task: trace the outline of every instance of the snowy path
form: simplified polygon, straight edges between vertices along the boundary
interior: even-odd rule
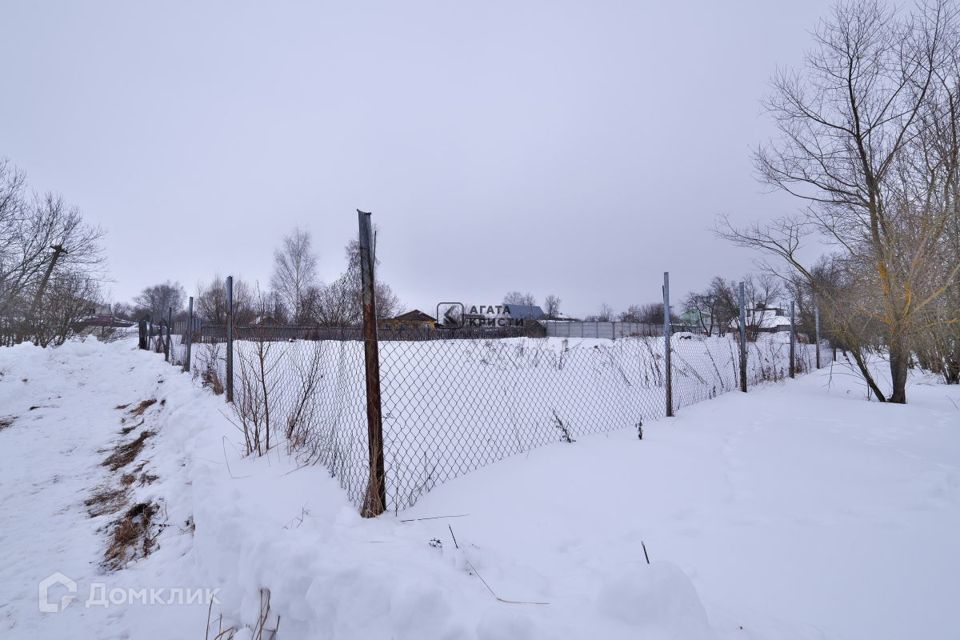
[[[100,566],[106,544],[106,528],[117,514],[90,517],[84,503],[95,490],[116,484],[120,473],[112,473],[100,464],[120,438],[122,412],[115,407],[156,397],[166,374],[173,374],[173,369],[138,368],[129,348],[88,343],[72,343],[63,348],[42,350],[24,346],[0,350],[0,417],[13,418],[12,425],[0,432],[0,611],[0,638],[127,638],[146,618],[134,615],[135,620],[124,620],[133,609],[124,607],[84,607],[92,583],[104,583],[110,588],[130,584],[131,571],[108,575]],[[38,613],[38,583],[57,571],[78,583],[75,601],[61,613]],[[57,587],[49,600],[57,602],[69,593],[65,587]],[[161,571],[151,574],[150,583],[165,574]],[[150,458],[149,446],[142,459]]]
[[[644,441],[628,430],[547,446],[441,485],[408,511],[367,522],[359,518],[333,479],[320,467],[299,468],[279,449],[259,461],[239,456],[237,431],[225,416],[224,404],[153,354],[138,352],[125,342],[104,345],[92,342],[46,351],[25,347],[0,350],[0,418],[16,417],[0,434],[0,638],[203,638],[207,606],[172,604],[87,607],[76,601],[61,613],[38,612],[37,583],[57,570],[79,582],[78,598],[96,581],[110,589],[217,588],[227,624],[250,624],[256,616],[261,587],[271,589],[273,613],[282,617],[280,638],[475,638],[479,640],[552,638],[897,639],[908,637],[955,639],[960,548],[960,388],[915,384],[906,408],[865,403],[853,378],[820,373],[745,394],[732,393],[682,410],[678,418],[645,425]],[[131,489],[131,499],[161,503],[163,528],[156,553],[112,574],[100,568],[110,516],[90,518],[83,503],[94,489],[117,481],[100,463],[120,436],[122,412],[114,407],[150,398],[159,400],[143,417],[156,434],[139,458],[158,481]],[[548,605],[498,603],[483,581],[501,597]],[[404,519],[463,515],[455,518],[400,522]],[[654,564],[645,563],[642,540]]]

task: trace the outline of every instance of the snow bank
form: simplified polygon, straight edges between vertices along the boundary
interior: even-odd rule
[[[958,388],[912,386],[913,404],[896,408],[866,403],[854,377],[825,372],[747,394],[732,394],[686,409],[674,420],[651,424],[640,441],[631,429],[599,433],[514,456],[438,486],[401,513],[364,521],[326,468],[300,465],[280,447],[261,459],[241,455],[238,433],[222,401],[158,358],[124,343],[87,343],[44,351],[28,347],[0,350],[0,414],[16,417],[0,434],[0,629],[2,637],[194,638],[203,637],[207,607],[70,607],[60,614],[38,614],[36,581],[58,569],[84,585],[103,580],[108,588],[185,586],[221,589],[213,617],[222,612],[227,625],[253,624],[263,588],[270,590],[272,616],[280,616],[281,638],[785,638],[948,638],[954,628],[953,601],[960,564],[953,533],[960,527],[960,434],[957,429]],[[156,433],[142,456],[157,482],[134,490],[134,499],[161,502],[165,526],[154,554],[113,575],[99,572],[105,519],[89,518],[81,501],[110,475],[99,463],[121,427],[116,405],[157,397],[145,418]]]

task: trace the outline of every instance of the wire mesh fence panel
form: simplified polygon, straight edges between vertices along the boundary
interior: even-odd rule
[[[283,446],[305,464],[322,464],[337,478],[355,505],[361,503],[367,480],[368,459],[362,348],[359,341],[287,341],[261,338],[256,340],[239,340],[234,343],[235,355],[233,421],[241,432],[248,453],[261,454],[275,446]]]
[[[571,441],[584,434],[636,426],[664,413],[662,362],[644,340],[602,341],[577,341],[523,338],[499,340],[454,340],[410,343],[389,341],[380,344],[385,459],[388,508],[396,510],[412,505],[420,496],[438,484],[495,461],[552,442]]]
[[[675,409],[716,397],[717,395],[737,389],[739,384],[739,345],[734,335],[706,337],[689,334],[676,334],[671,337],[673,380],[673,400]]]

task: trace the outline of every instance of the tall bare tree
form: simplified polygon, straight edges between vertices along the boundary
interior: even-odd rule
[[[720,234],[744,246],[757,247],[777,257],[816,288],[817,276],[798,256],[802,243],[813,233],[835,246],[848,270],[847,279],[857,281],[859,295],[854,299],[832,300],[830,290],[813,290],[820,300],[835,307],[831,317],[838,320],[845,306],[849,315],[870,318],[869,326],[879,332],[888,356],[893,389],[884,397],[864,361],[857,361],[877,399],[906,403],[906,381],[912,346],[926,312],[954,286],[960,269],[956,263],[938,270],[938,251],[956,214],[956,201],[939,195],[955,192],[955,174],[927,154],[939,134],[932,129],[931,114],[939,115],[938,126],[952,131],[958,115],[938,105],[956,94],[956,8],[951,0],[933,0],[906,14],[875,0],[840,3],[814,34],[815,46],[802,70],[781,72],[774,80],[774,92],[767,105],[781,135],[756,153],[756,164],[764,181],[801,199],[806,205],[803,215],[737,228],[721,220]],[[788,278],[789,274],[768,263],[769,268]],[[851,333],[857,328],[849,323],[844,330]]]
[[[290,234],[284,237],[279,248],[274,251],[274,266],[271,278],[271,287],[284,306],[292,322],[297,323],[305,323],[311,320],[304,303],[311,289],[318,285],[317,272],[317,259],[312,249],[311,237],[309,232],[296,227]]]
[[[558,296],[551,294],[545,297],[543,310],[548,318],[554,318],[559,317],[561,300]]]

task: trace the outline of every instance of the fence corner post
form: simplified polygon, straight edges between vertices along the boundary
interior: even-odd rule
[[[671,341],[672,335],[669,290],[669,272],[664,272],[664,281],[662,290],[663,296],[663,306],[664,310],[663,325],[665,369],[665,378],[666,416],[671,418],[674,414],[673,408],[672,387],[672,370]]]
[[[193,337],[194,324],[193,311],[194,299],[191,295],[188,302],[188,316],[185,334],[186,334],[186,350],[183,370],[189,373],[191,369],[192,337]]]
[[[361,512],[362,517],[374,517],[383,513],[386,509],[386,493],[382,425],[380,376],[374,272],[375,259],[372,238],[371,214],[358,210],[363,322],[362,329],[364,346],[368,432],[369,477]]]
[[[740,388],[742,392],[747,393],[747,355],[746,332],[745,286],[743,280],[739,284],[739,334],[740,350],[739,356],[740,368]]]
[[[795,348],[796,341],[795,320],[795,301],[791,301],[790,308],[790,345],[789,354],[790,358],[789,369],[789,374],[790,378],[795,378],[796,371]]]
[[[226,302],[227,310],[226,339],[227,343],[226,350],[226,379],[225,384],[226,402],[233,402],[234,398],[233,359],[234,355],[234,312],[233,289],[233,276],[228,276],[226,280]]]

